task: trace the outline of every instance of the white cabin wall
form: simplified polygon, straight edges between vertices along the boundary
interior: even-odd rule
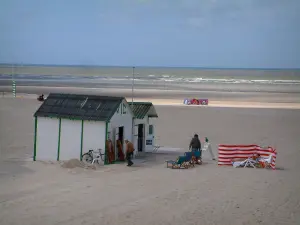
[[[155,117],[153,118],[149,118],[149,125],[153,125],[153,134],[154,138],[153,145],[155,145],[158,143],[155,143],[156,138],[157,140],[156,131],[156,127],[157,119],[159,119]]]
[[[60,119],[56,118],[37,117],[37,121],[36,142],[36,160],[45,160],[56,161],[57,159],[58,150],[59,130],[59,120]]]
[[[113,116],[110,121],[109,130],[110,136],[113,140],[114,139],[112,136],[114,132],[112,131],[116,128],[124,126],[124,140],[127,139],[130,141],[132,140],[132,118],[133,116],[128,103],[126,102],[128,101],[123,100],[120,105],[118,109]],[[124,141],[123,146],[124,152],[125,150],[125,143]]]
[[[103,154],[105,153],[106,132],[106,122],[100,121],[83,121],[83,133],[82,154],[86,153],[87,152],[91,149],[92,149],[96,151],[100,148],[101,149]],[[103,160],[102,162],[98,162],[104,164]]]
[[[147,139],[151,139],[152,141],[152,145],[146,145],[146,152],[152,152],[154,147],[155,145],[156,147],[156,131],[155,122],[156,118],[153,118],[149,117],[147,126],[147,130],[146,134]],[[152,125],[153,125],[153,130],[152,134],[149,134],[149,126]]]
[[[61,126],[60,147],[60,153],[59,160],[65,160],[76,159],[80,159],[81,151],[81,120],[77,120],[61,119]]]
[[[134,123],[135,125],[142,124],[147,124],[147,118],[146,117],[143,119],[134,119]]]
[[[145,133],[144,146],[145,152],[152,152],[155,145],[156,145],[155,140],[155,119],[157,118],[150,118],[146,115],[143,119],[134,119],[134,145],[136,150],[138,146],[137,139],[139,138],[136,136],[138,131],[138,127],[136,125],[140,124],[144,124],[145,128]],[[149,131],[149,125],[153,125],[153,132],[150,136]],[[152,145],[147,145],[147,140],[152,140]]]

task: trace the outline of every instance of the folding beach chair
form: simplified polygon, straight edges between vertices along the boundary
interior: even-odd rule
[[[186,162],[187,162],[189,166],[194,166],[192,167],[196,166],[193,164],[195,164],[193,158],[193,153],[191,152],[185,152]]]
[[[259,162],[262,167],[263,168],[267,168],[265,169],[270,168],[271,168],[272,158],[272,154],[271,154],[266,158],[260,158]]]
[[[183,167],[184,168],[188,168],[188,166],[186,162],[186,157],[184,156],[179,156],[177,160],[176,161],[172,160],[170,160],[164,161],[168,164],[167,165],[168,168],[170,163],[172,165],[172,169],[177,168],[178,168],[178,169]]]
[[[247,158],[246,160],[242,161],[238,161],[232,162],[233,167],[235,168],[240,167],[245,167],[243,168],[250,167],[256,168],[255,164],[257,163],[257,162],[251,158]]]
[[[161,146],[157,145],[153,146],[153,151],[151,152],[156,153],[158,151]]]
[[[152,153],[155,153],[162,147],[164,146],[160,146],[160,145],[156,143],[158,143],[158,138],[155,138],[155,142],[153,142],[157,144],[155,145],[153,147]]]
[[[236,161],[232,162],[234,161],[231,162],[233,167],[235,168],[239,167],[243,167],[245,165],[246,161],[246,160],[242,161]]]
[[[257,161],[252,159],[252,158],[249,157],[249,158],[245,160],[245,163],[244,168],[249,167],[251,167],[256,168],[255,163],[256,165]]]
[[[196,152],[192,152],[193,158],[194,165],[195,164],[200,164],[201,166],[202,162],[200,152],[201,151],[194,151]]]

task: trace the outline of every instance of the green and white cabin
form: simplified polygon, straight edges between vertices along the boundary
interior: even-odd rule
[[[34,114],[35,120],[34,151],[34,160],[49,161],[60,160],[81,159],[82,154],[91,149],[96,150],[100,148],[104,154],[106,147],[106,141],[109,137],[114,143],[116,156],[117,157],[116,142],[119,138],[123,144],[123,151],[125,151],[125,144],[124,140],[127,139],[132,141],[136,149],[135,153],[139,151],[148,151],[153,150],[154,142],[154,134],[149,136],[149,117],[157,117],[154,107],[151,103],[147,103],[147,107],[142,108],[148,112],[137,111],[135,106],[142,103],[129,104],[124,97],[119,97],[72,94],[51,93]],[[141,134],[135,125],[143,123],[145,131]],[[152,136],[152,143],[147,141],[152,144],[147,147],[146,140]],[[143,148],[140,147],[141,137],[144,143]],[[154,131],[154,127],[150,126],[150,131]],[[134,118],[136,114],[139,118]]]
[[[133,142],[135,146],[136,152],[135,150],[135,154],[145,153],[148,152],[152,152],[155,145],[155,120],[158,116],[154,106],[151,102],[129,102],[129,104],[132,109],[132,111],[134,115],[134,131]]]

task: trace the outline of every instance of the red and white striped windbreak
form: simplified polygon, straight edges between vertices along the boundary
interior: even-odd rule
[[[260,154],[262,157],[267,158],[271,153],[272,155],[272,161],[271,165],[272,169],[276,169],[275,168],[276,157],[277,153],[275,149],[271,147],[266,147],[264,148],[257,145],[219,145],[218,152],[219,152],[218,159],[218,165],[232,165],[231,160],[237,158],[243,158],[247,159],[249,157],[253,156],[253,154]]]

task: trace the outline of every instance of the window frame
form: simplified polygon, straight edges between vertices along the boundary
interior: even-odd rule
[[[151,123],[148,127],[148,133],[149,135],[153,135],[154,131],[153,133],[154,130],[154,127]],[[151,131],[151,132],[150,133],[150,131]]]

